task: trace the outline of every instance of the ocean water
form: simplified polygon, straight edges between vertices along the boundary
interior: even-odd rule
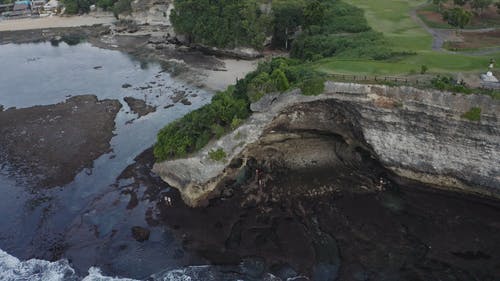
[[[70,46],[63,43],[53,47],[50,43],[0,45],[0,104],[6,109],[11,107],[22,108],[59,103],[71,96],[86,94],[96,95],[98,99],[118,99],[123,105],[115,120],[116,126],[111,143],[112,151],[95,160],[92,167],[81,171],[72,182],[65,186],[44,190],[25,186],[19,175],[12,175],[8,170],[8,163],[0,163],[0,256],[0,280],[80,280],[89,271],[85,280],[115,280],[103,278],[95,267],[105,262],[107,273],[141,279],[166,268],[174,268],[178,265],[171,260],[172,251],[180,244],[173,239],[169,230],[162,227],[152,227],[150,243],[138,243],[130,237],[130,227],[136,225],[148,226],[144,218],[144,211],[153,203],[145,201],[131,211],[125,208],[131,196],[120,192],[120,188],[130,183],[120,182],[118,187],[113,185],[120,174],[140,153],[154,144],[157,132],[168,123],[209,102],[213,94],[174,79],[156,63],[141,61],[121,52],[97,48],[87,43]],[[123,99],[128,96],[144,100],[149,104],[157,107],[156,111],[140,118],[132,112]],[[65,245],[65,258],[71,259],[71,266],[64,260],[51,263],[43,260],[49,258],[40,253],[46,253],[55,245]],[[180,90],[188,94],[191,105],[178,104],[165,108],[172,103],[170,97]],[[116,248],[125,246],[128,250],[117,253]],[[99,230],[99,237],[95,236],[90,226]],[[110,241],[111,232],[118,230],[118,234]],[[125,82],[133,86],[129,88],[122,87]]]
[[[17,258],[1,250],[0,251],[0,281],[140,281],[135,279],[106,276],[96,267],[89,268],[87,274],[83,276],[79,276],[69,263],[68,260],[60,260],[52,262],[36,259],[21,261]],[[192,266],[178,269],[168,270],[151,275],[147,280],[150,281],[217,281],[230,280],[234,281],[247,280],[257,280],[257,279],[245,276],[244,272],[250,270],[243,265],[231,268],[224,268],[217,266],[202,265],[204,266]],[[267,273],[259,277],[258,280],[263,281],[278,281],[282,280],[271,274]],[[293,278],[288,281],[293,281]]]
[[[88,275],[84,277],[77,276],[76,272],[69,264],[67,260],[61,260],[53,262],[49,262],[44,260],[32,259],[25,261],[21,261],[15,257],[1,250],[0,251],[0,280],[5,281],[18,281],[22,280],[39,281],[74,281],[78,280],[89,281],[136,281],[132,279],[109,277],[102,275],[101,271],[97,268],[93,267],[88,270]]]

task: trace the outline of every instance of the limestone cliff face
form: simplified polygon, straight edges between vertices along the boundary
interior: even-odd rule
[[[376,161],[386,169],[400,176],[422,182],[433,186],[496,197],[500,197],[500,124],[498,118],[500,101],[482,95],[463,95],[434,91],[425,91],[407,87],[391,87],[376,85],[364,85],[328,82],[324,94],[314,97],[303,96],[297,91],[279,95],[268,95],[252,107],[254,114],[246,123],[236,130],[190,158],[163,162],[155,165],[154,170],[167,182],[180,190],[185,201],[192,206],[202,205],[210,198],[218,195],[228,182],[237,178],[249,158],[268,164],[277,169],[284,169],[288,172],[320,169],[339,173],[339,177],[344,175],[347,166],[351,172],[366,168],[365,162]],[[460,117],[472,107],[482,108],[481,121],[470,121]],[[224,163],[209,160],[208,151],[223,148],[228,155]],[[369,180],[365,185],[370,188]]]
[[[131,2],[132,11],[130,15],[124,15],[119,17],[121,18],[135,21],[137,24],[141,24],[157,25],[169,27],[171,26],[170,19],[170,13],[173,8],[173,0],[135,0]]]

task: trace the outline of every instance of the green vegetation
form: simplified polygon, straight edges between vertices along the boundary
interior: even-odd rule
[[[125,14],[130,12],[131,10],[131,4],[132,0],[119,0],[113,3],[112,8],[109,4],[113,1],[116,1],[114,0],[103,0],[106,2],[99,2],[97,3],[103,5],[104,10],[105,9],[110,9],[112,10],[114,15],[118,18],[119,13],[120,14]]]
[[[490,56],[470,56],[429,50],[433,38],[410,18],[410,10],[424,3],[424,0],[348,0],[344,2],[337,0],[273,0],[269,11],[268,1],[254,0],[247,1],[227,0],[212,1],[206,0],[175,0],[176,7],[172,14],[172,20],[177,32],[184,33],[191,42],[221,47],[250,46],[262,49],[266,36],[273,35],[271,45],[276,48],[290,50],[290,58],[277,58],[259,65],[257,69],[223,92],[217,93],[209,104],[170,124],[160,131],[154,150],[155,157],[159,161],[185,156],[199,150],[212,140],[220,137],[239,126],[250,114],[249,105],[269,93],[282,93],[294,88],[300,88],[305,95],[318,95],[324,90],[324,83],[328,74],[387,75],[439,73],[447,74],[456,71],[476,71],[488,65],[491,57],[500,62],[500,53]],[[445,75],[432,79],[432,86],[442,90],[466,93],[473,91]],[[221,158],[224,151],[210,151],[210,157],[215,160]],[[498,94],[492,91],[493,98]]]
[[[396,56],[389,59],[377,60],[370,58],[358,58],[346,56],[324,58],[314,62],[311,66],[320,71],[331,74],[388,75],[401,75],[418,72],[418,65],[426,65],[428,69],[427,73],[442,74],[447,74],[455,72],[471,72],[484,71],[491,57],[500,62],[500,52],[488,55],[475,56],[432,51],[432,37],[410,17],[410,11],[426,3],[426,0],[380,0],[376,1],[366,0],[343,0],[365,10],[365,15],[369,25],[377,32],[382,33],[386,42],[391,48],[393,52],[415,53],[415,55]]]
[[[94,4],[92,0],[64,0],[62,1],[66,9],[66,13],[71,14],[77,14],[86,13],[90,12],[90,6]]]
[[[62,0],[62,2],[66,8],[66,14],[79,14],[88,13],[90,10],[90,6],[95,4],[96,6],[101,8],[106,11],[113,11],[116,17],[120,14],[126,13],[131,11],[131,4],[130,4],[132,0]]]
[[[442,13],[443,17],[443,19],[447,21],[448,24],[456,28],[458,28],[462,29],[467,25],[469,24],[472,18],[472,13],[460,7],[456,7],[451,9],[443,11]]]
[[[213,139],[218,139],[241,124],[250,114],[249,103],[258,100],[267,93],[276,92],[282,92],[292,88],[300,88],[307,95],[316,95],[321,93],[324,89],[325,78],[321,74],[303,66],[298,60],[278,58],[268,62],[260,64],[256,70],[237,82],[235,86],[229,87],[226,91],[216,94],[213,98],[211,103],[186,115],[182,118],[168,125],[159,132],[157,142],[154,149],[155,158],[160,161],[185,156],[201,149]]]
[[[234,119],[246,119],[249,115],[248,103],[244,97],[239,97],[235,86],[214,96],[211,103],[203,107],[188,114],[182,118],[170,124],[159,132],[157,144],[155,145],[154,154],[158,160],[165,160],[170,158],[186,156],[188,154],[200,150],[213,138],[219,138],[226,132],[230,130],[230,127]]]
[[[488,89],[473,89],[469,87],[464,81],[457,81],[449,76],[441,76],[439,75],[431,80],[431,87],[439,90],[452,92],[456,93],[471,94],[477,94],[488,95],[495,99],[500,99],[500,90]]]
[[[251,46],[257,48],[261,48],[266,37],[267,29],[269,25],[270,18],[261,11],[257,1],[253,0],[240,1],[236,0],[221,0],[217,1],[205,0],[191,1],[193,0],[175,0],[175,8],[171,14],[171,20],[173,25],[177,32],[185,34],[189,42],[194,42],[219,47]]]
[[[468,112],[464,113],[461,117],[467,119],[471,121],[480,121],[481,115],[481,108],[477,107],[472,107]]]
[[[431,80],[431,85],[435,88],[440,90],[447,91],[463,93],[469,94],[472,93],[472,89],[468,88],[463,81],[455,81],[452,77],[446,76],[437,76]]]
[[[223,161],[226,157],[227,156],[225,152],[222,148],[220,148],[216,150],[211,150],[209,153],[209,158],[215,161]]]

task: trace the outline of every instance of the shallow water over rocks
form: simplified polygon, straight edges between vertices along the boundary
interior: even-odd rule
[[[111,143],[111,151],[96,158],[91,166],[81,170],[71,183],[48,189],[32,186],[22,179],[30,175],[15,173],[8,163],[0,163],[0,280],[72,280],[99,281],[124,280],[104,276],[120,276],[124,278],[156,280],[309,280],[304,274],[315,280],[498,280],[500,276],[498,257],[500,241],[498,236],[500,211],[498,203],[444,192],[434,192],[427,187],[387,177],[391,184],[384,190],[376,192],[364,190],[361,181],[376,182],[383,169],[375,163],[364,170],[348,167],[303,173],[275,173],[265,189],[260,188],[253,172],[256,167],[250,165],[237,184],[226,190],[203,209],[191,209],[182,202],[178,193],[150,172],[154,160],[149,147],[154,143],[157,131],[166,124],[188,112],[210,101],[211,94],[174,80],[155,63],[144,63],[119,52],[99,49],[87,44],[69,46],[62,43],[57,47],[43,44],[0,45],[0,66],[13,70],[0,77],[0,103],[6,109],[12,107],[25,108],[62,102],[70,96],[86,94],[96,95],[98,99],[117,99],[122,106],[115,119],[116,126]],[[125,96],[139,99],[157,110],[139,118],[124,100]],[[136,241],[133,229],[147,230],[147,241]],[[172,103],[179,95],[188,96],[190,103]]]
[[[85,272],[89,266],[95,265],[97,254],[89,250],[101,236],[108,234],[122,220],[132,223],[144,224],[144,218],[117,208],[102,213],[93,206],[97,199],[110,204],[118,203],[106,201],[110,196],[115,200],[126,200],[129,195],[121,195],[114,184],[122,171],[133,162],[135,157],[154,143],[158,131],[166,124],[210,101],[211,93],[193,87],[173,79],[157,63],[139,61],[123,53],[96,48],[87,43],[71,46],[61,43],[58,47],[46,43],[16,45],[10,44],[0,46],[0,64],[4,70],[0,78],[0,103],[6,111],[10,108],[27,108],[38,105],[48,106],[65,101],[68,97],[86,94],[96,95],[99,100],[108,99],[117,100],[123,105],[115,119],[114,137],[110,141],[111,151],[96,158],[92,165],[80,171],[71,183],[50,189],[30,185],[26,179],[36,176],[24,173],[19,174],[6,163],[0,163],[0,189],[2,193],[0,207],[0,248],[22,259],[37,258],[56,260],[64,256],[67,249],[79,248],[76,254],[70,256],[77,269]],[[127,253],[127,257],[123,257],[122,265],[130,275],[143,277],[164,268],[164,264],[149,265],[145,270],[131,268],[127,261],[148,258],[155,247],[137,247],[134,253]],[[78,228],[82,221],[91,221],[99,233],[92,241],[83,241],[77,236],[67,237],[67,232]],[[133,112],[125,101],[125,96],[145,101],[148,106],[156,107],[156,111],[140,116]],[[191,105],[173,103],[171,97],[181,91],[188,94]],[[171,243],[171,236],[155,238],[154,233],[152,238]],[[70,145],[59,148],[64,151],[73,149]],[[123,239],[130,239],[128,231]],[[126,83],[132,86],[127,88],[121,86]],[[67,244],[68,239],[76,244]],[[158,260],[163,256],[157,255]]]

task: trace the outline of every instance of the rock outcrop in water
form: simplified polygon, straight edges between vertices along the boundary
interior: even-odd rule
[[[0,112],[0,163],[10,163],[2,166],[8,174],[27,182],[30,186],[45,187],[51,187],[62,186],[72,181],[76,174],[85,168],[91,167],[94,160],[111,150],[110,142],[115,126],[115,118],[122,105],[116,100],[98,100],[96,96],[88,95],[71,97],[64,102],[53,105],[48,105],[17,109],[13,108]]]
[[[156,164],[154,169],[166,182],[180,190],[185,202],[191,206],[200,206],[221,192],[228,183],[235,180],[249,159],[257,160],[274,169],[285,169],[289,172],[346,166],[356,167],[372,158],[397,175],[441,188],[450,189],[496,197],[500,197],[500,130],[498,115],[500,102],[484,95],[460,95],[444,92],[420,90],[408,87],[392,87],[328,82],[324,94],[315,97],[303,96],[297,91],[285,94],[269,95],[251,107],[254,113],[247,122],[236,130],[190,158],[174,160]],[[460,117],[473,107],[481,107],[481,121],[471,121]],[[212,161],[208,155],[209,151],[221,148],[229,155],[224,162]]]

